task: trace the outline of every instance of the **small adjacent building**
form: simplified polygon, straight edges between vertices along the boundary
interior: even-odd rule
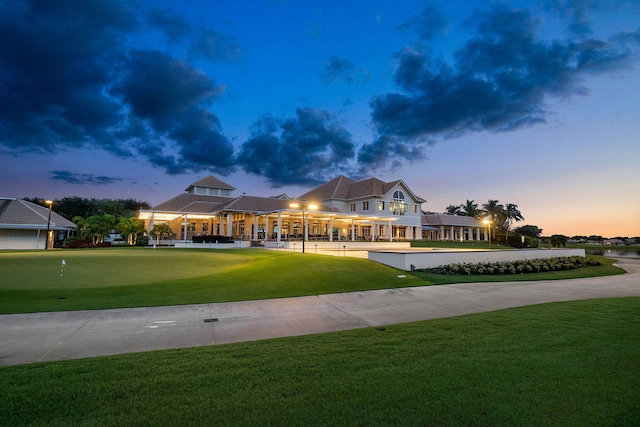
[[[168,224],[177,240],[189,241],[198,236],[222,236],[236,240],[264,242],[265,246],[274,246],[284,242],[299,240],[326,241],[356,241],[367,242],[405,240],[416,240],[433,237],[435,232],[439,232],[438,239],[480,239],[480,221],[466,217],[457,217],[454,222],[439,220],[433,216],[425,219],[420,206],[427,201],[416,194],[401,180],[386,182],[372,178],[357,181],[341,175],[292,200],[286,194],[270,197],[263,197],[246,195],[234,196],[235,187],[210,175],[189,185],[183,193],[148,210],[141,210],[139,218],[145,221],[145,228],[150,232],[155,224],[164,223]]]
[[[16,250],[37,249],[53,248],[55,242],[62,240],[72,231],[76,231],[76,225],[72,222],[45,207],[34,204],[24,200],[13,198],[0,197],[0,249],[12,249]]]

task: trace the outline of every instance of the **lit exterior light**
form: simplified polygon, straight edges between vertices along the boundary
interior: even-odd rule
[[[49,200],[48,200],[44,202],[49,205],[48,216],[47,226],[47,230],[45,244],[45,250],[49,249],[48,248],[49,241],[50,237],[50,223],[52,207],[53,201]]]
[[[297,202],[293,202],[289,204],[289,208],[298,209],[302,209],[303,217],[303,226],[302,253],[305,253],[305,243],[307,236],[306,214],[306,210],[317,210],[319,206],[313,203],[305,204],[301,204]]]

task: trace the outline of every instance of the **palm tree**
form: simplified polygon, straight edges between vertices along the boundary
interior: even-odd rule
[[[459,205],[450,205],[446,208],[445,212],[446,214],[453,215],[460,215],[461,213],[461,206]]]
[[[156,236],[156,240],[162,241],[165,237],[173,234],[172,230],[171,229],[167,223],[161,223],[159,224],[155,224],[151,230],[151,234],[153,234]]]
[[[119,221],[116,227],[120,234],[127,236],[127,241],[129,245],[132,245],[135,241],[138,235],[145,232],[144,223],[140,220],[134,217],[122,217]]]
[[[485,218],[491,221],[493,232],[494,237],[496,228],[502,228],[504,224],[505,210],[504,205],[500,204],[498,200],[489,199],[487,203],[483,204],[483,209],[485,214]]]
[[[517,205],[509,203],[505,207],[506,229],[506,236],[508,241],[508,233],[510,228],[513,221],[517,222],[525,219],[524,218],[519,210]]]
[[[90,225],[88,221],[84,217],[80,216],[76,216],[72,218],[72,222],[76,223],[77,228],[77,232],[80,239],[87,240],[92,236],[90,229]]]
[[[478,204],[473,202],[475,201],[473,200],[469,200],[467,199],[465,204],[461,206],[462,213],[467,216],[477,219],[481,217],[484,213],[484,211],[483,210],[478,208]]]

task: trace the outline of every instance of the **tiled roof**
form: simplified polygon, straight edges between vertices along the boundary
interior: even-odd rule
[[[429,214],[425,215],[422,215],[422,225],[426,225],[434,227],[447,226],[458,226],[477,227],[482,226],[481,221],[472,217],[466,216],[455,215],[445,214]]]
[[[257,212],[272,212],[289,209],[292,202],[290,199],[279,199],[249,196],[243,195],[224,204],[217,207],[217,209],[221,211],[234,211]],[[317,209],[322,212],[333,212],[337,210],[320,204]]]
[[[47,228],[49,209],[23,200],[12,198],[0,198],[0,228],[20,228],[43,229]],[[76,225],[70,221],[53,211],[52,210],[49,228],[55,230],[59,230],[76,229]]]
[[[333,199],[347,199],[350,187],[355,181],[344,176],[339,176],[327,182],[304,194],[299,198],[302,200],[315,200],[319,201]]]
[[[384,182],[375,178],[370,178],[359,181],[355,181],[344,176],[340,176],[328,182],[317,187],[301,196],[300,199],[305,200],[316,200],[321,201],[325,200],[338,199],[345,200],[379,196],[384,196],[400,183],[409,191],[414,199],[420,202],[425,202],[425,200],[417,196],[400,180],[389,182]]]
[[[152,210],[159,211],[182,212],[196,212],[189,210],[189,207],[197,203],[198,208],[197,212],[205,212],[203,210],[205,205],[210,205],[210,210],[214,210],[218,206],[229,201],[229,197],[218,196],[198,195],[188,193],[184,193],[153,207]]]
[[[236,189],[236,188],[225,182],[220,180],[212,175],[206,177],[191,184],[185,191],[191,191],[195,187],[201,187],[221,189],[231,190],[232,191]]]

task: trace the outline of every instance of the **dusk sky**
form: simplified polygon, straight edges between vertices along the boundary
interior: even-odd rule
[[[385,181],[401,179],[418,195],[427,200],[422,209],[441,213],[449,204],[463,204],[468,198],[481,205],[490,199],[517,204],[527,223],[544,229],[542,234],[640,236],[640,3],[636,0],[445,1],[373,0],[222,0],[149,1],[105,0],[0,0],[0,197],[38,197],[54,199],[72,196],[103,198],[134,198],[156,204],[182,193],[190,183],[211,174],[237,187],[235,194],[269,196],[284,193],[294,197],[341,174],[356,179],[375,177]]]

